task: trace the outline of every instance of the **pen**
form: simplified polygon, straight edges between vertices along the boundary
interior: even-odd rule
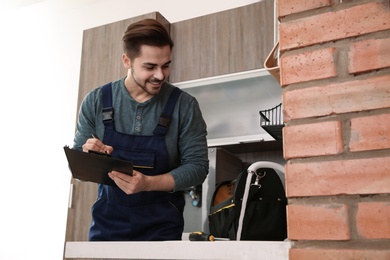
[[[108,155],[106,150],[104,153],[102,153],[90,150],[89,152],[96,153],[104,155],[111,157],[109,154]],[[91,134],[92,138],[99,140],[100,140],[95,134]]]

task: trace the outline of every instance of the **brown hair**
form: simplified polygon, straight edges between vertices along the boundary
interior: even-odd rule
[[[158,47],[169,45],[172,51],[174,44],[170,36],[164,26],[156,20],[152,19],[145,19],[134,23],[128,26],[122,37],[124,51],[131,60],[133,60],[140,55],[140,50],[142,45],[146,45]]]

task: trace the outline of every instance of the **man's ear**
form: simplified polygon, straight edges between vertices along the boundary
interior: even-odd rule
[[[131,67],[131,61],[129,57],[124,53],[122,55],[122,60],[123,64],[126,69],[130,69]]]

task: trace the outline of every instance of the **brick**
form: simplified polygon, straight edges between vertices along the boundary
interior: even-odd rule
[[[307,0],[303,2],[302,0],[279,0],[277,3],[278,14],[279,18],[287,15],[301,12],[319,8],[326,6],[331,6],[333,1],[329,0]]]
[[[280,62],[281,81],[281,85],[283,86],[294,83],[298,83],[313,80],[335,77],[336,75],[336,69],[334,60],[334,56],[335,48],[327,48],[325,49],[321,49],[309,52],[306,52],[295,55],[282,55]]]
[[[359,73],[379,69],[387,67],[390,67],[390,38],[385,39],[373,39],[357,42],[352,44],[349,51],[348,55],[349,59],[349,68],[348,66],[349,73]]]
[[[390,239],[390,202],[362,202],[358,204],[358,209],[356,219],[356,224],[359,235],[365,238],[370,239]]]
[[[286,173],[285,177],[287,197],[324,196],[338,195],[371,194],[383,194],[390,193],[390,157],[379,157],[375,158],[356,159],[344,160],[339,160],[318,162],[290,163],[286,164]]]
[[[360,80],[356,80],[340,83],[336,83],[328,85],[288,91],[283,91],[283,103],[284,121],[287,122],[293,119],[315,117],[352,112],[358,112],[368,110],[386,108],[390,107],[390,93],[389,89],[390,75],[386,75]]]
[[[287,22],[280,23],[279,28],[280,37],[279,42],[281,51],[294,48],[299,48],[305,46],[332,41],[379,31],[390,29],[390,6],[388,0],[379,0],[363,4],[340,10],[316,15]]]
[[[342,131],[341,122],[337,121],[332,121],[326,122],[289,126],[283,127],[283,135],[284,157],[285,159],[331,155],[339,154],[343,152]]]
[[[291,240],[350,240],[350,234],[348,216],[348,209],[346,205],[342,204],[318,204],[314,205],[287,205],[288,227],[288,238]]]
[[[346,249],[340,248],[336,249],[322,248],[318,248],[310,247],[308,248],[291,248],[289,252],[289,260],[315,259],[334,259],[353,260],[362,259],[360,260],[367,259],[374,259],[378,260],[381,259],[385,260],[386,259],[390,259],[390,249],[384,249],[380,250],[376,249]]]
[[[381,115],[369,116],[365,117],[355,118],[351,119],[351,132],[349,145],[350,151],[354,152],[359,151],[364,151],[384,149],[390,149],[390,114],[383,114]]]

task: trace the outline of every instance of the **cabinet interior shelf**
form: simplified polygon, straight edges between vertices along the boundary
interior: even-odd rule
[[[208,135],[208,147],[245,143],[268,141],[276,140],[262,128],[259,123],[259,111],[273,107],[281,102],[282,89],[279,84],[266,69],[258,69],[249,71],[241,72],[200,79],[174,83],[173,84],[192,95],[197,99],[201,107],[202,113],[207,125]]]

